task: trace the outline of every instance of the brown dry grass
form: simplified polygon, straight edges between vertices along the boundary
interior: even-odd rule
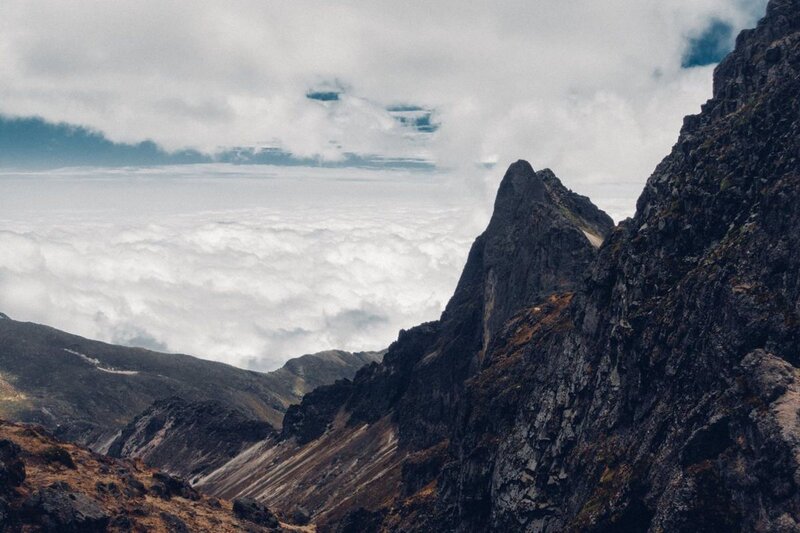
[[[115,460],[71,444],[58,441],[40,428],[0,421],[0,439],[9,439],[22,447],[22,456],[26,469],[26,479],[18,491],[22,500],[36,490],[58,482],[67,482],[75,492],[83,493],[98,502],[111,516],[126,515],[135,523],[134,531],[168,532],[159,515],[163,512],[170,513],[184,521],[191,531],[237,532],[242,531],[258,531],[254,524],[241,522],[233,516],[232,503],[203,496],[196,501],[174,496],[168,501],[149,495],[126,495],[123,489],[127,485],[123,477],[128,474],[149,488],[154,482],[152,476],[155,470],[149,468],[139,461]],[[55,446],[65,449],[71,456],[77,468],[72,469],[47,458],[47,451]],[[97,490],[100,483],[107,485],[114,484],[121,489],[115,494]],[[297,531],[314,531],[313,527],[298,528],[286,525],[287,529]]]

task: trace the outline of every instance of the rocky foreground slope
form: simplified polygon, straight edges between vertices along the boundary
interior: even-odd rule
[[[303,395],[318,386],[351,376],[363,365],[381,359],[381,352],[352,353],[337,351],[322,352],[293,359],[280,369],[269,373],[255,372],[179,354],[164,354],[142,349],[117,346],[90,340],[45,326],[11,320],[5,315],[0,315],[0,417],[10,420],[37,423],[56,432],[60,437],[106,451],[115,435],[137,416],[152,408],[153,402],[176,398],[208,408],[211,401],[216,410],[260,426],[260,439],[270,427],[280,428],[284,412],[291,405],[299,402]]]
[[[0,421],[0,531],[34,531],[65,532],[138,531],[174,533],[210,531],[223,532],[285,532],[306,530],[283,523],[268,509],[253,501],[236,499],[233,503],[203,496],[179,479],[146,467],[140,462],[115,460],[57,440],[38,427],[18,425]]]
[[[524,161],[511,166],[502,183],[489,229],[475,242],[456,293],[439,321],[404,331],[380,364],[365,368],[351,380],[315,390],[287,412],[282,432],[247,450],[200,480],[198,486],[226,496],[250,495],[282,510],[301,505],[324,531],[800,531],[800,116],[800,0],[771,0],[764,20],[738,37],[735,50],[715,70],[713,96],[696,116],[687,117],[677,143],[648,181],[634,216],[611,231],[610,221],[586,200],[564,190],[548,170],[536,173]]]

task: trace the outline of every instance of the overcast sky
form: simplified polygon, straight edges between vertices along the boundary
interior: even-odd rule
[[[342,169],[218,166],[113,170],[74,170],[27,174],[0,167],[0,310],[18,318],[36,320],[100,339],[192,353],[245,366],[270,369],[291,355],[327,348],[378,348],[392,340],[397,330],[437,316],[456,282],[469,243],[480,230],[498,182],[507,164],[524,157],[537,169],[549,167],[571,188],[589,196],[616,219],[630,215],[645,179],[675,141],[684,115],[696,112],[710,94],[712,69],[742,27],[752,26],[763,13],[766,0],[608,0],[475,2],[227,2],[3,0],[0,10],[0,162],[22,143],[19,131],[32,132],[26,157],[36,157],[40,145],[52,150],[71,130],[8,129],[9,117],[31,117],[88,128],[114,142],[135,144],[150,139],[167,151],[191,149],[212,158],[235,148],[273,148],[299,159],[346,166]],[[416,172],[349,168],[348,156],[425,159],[430,167]]]
[[[721,39],[731,41],[740,27],[751,25],[764,9],[765,0],[577,0],[366,2],[300,2],[138,0],[134,2],[3,0],[0,25],[0,114],[30,116],[94,127],[116,141],[136,142],[150,138],[169,149],[190,147],[210,152],[233,146],[276,145],[296,155],[338,159],[346,152],[401,156],[424,155],[442,166],[463,166],[479,161],[509,162],[524,156],[577,181],[642,180],[675,138],[682,116],[696,110],[709,93],[711,67],[681,68],[690,43],[718,21],[735,29]],[[385,107],[401,103],[433,110],[438,131],[422,139],[392,117]],[[334,104],[307,99],[308,92],[333,89],[343,92]]]

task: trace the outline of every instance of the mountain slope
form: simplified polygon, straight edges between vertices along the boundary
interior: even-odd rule
[[[285,410],[315,386],[353,375],[364,363],[380,357],[380,353],[360,353],[332,352],[303,356],[272,373],[264,374],[179,354],[162,354],[142,349],[117,346],[89,340],[44,326],[0,318],[0,416],[13,420],[38,423],[57,432],[60,437],[103,449],[108,445],[112,436],[136,416],[149,408],[154,401],[177,396],[191,402],[212,400],[250,420],[266,422],[279,428]]]
[[[566,190],[549,170],[536,172],[523,160],[511,166],[503,179],[489,226],[473,245],[457,289],[439,320],[402,332],[386,353],[382,364],[365,367],[352,379],[316,389],[287,411],[281,436],[256,445],[200,480],[198,486],[215,494],[258,497],[283,510],[301,506],[321,522],[341,518],[347,510],[359,506],[378,507],[399,496],[409,454],[428,446],[441,446],[456,418],[465,380],[481,366],[489,340],[518,306],[529,305],[552,294],[577,288],[596,255],[595,244],[606,236],[614,223],[586,199]]]
[[[43,531],[76,532],[125,531],[182,532],[190,531],[251,532],[301,531],[304,529],[281,524],[269,510],[241,501],[232,503],[202,496],[180,480],[147,468],[140,463],[110,459],[73,445],[60,442],[38,428],[0,421],[0,527],[4,531]]]

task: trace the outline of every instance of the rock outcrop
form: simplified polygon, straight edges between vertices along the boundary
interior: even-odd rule
[[[57,440],[40,427],[13,424],[0,421],[0,531],[89,532],[122,531],[185,532],[206,531],[233,532],[259,532],[298,531],[296,527],[279,521],[269,509],[258,503],[248,515],[230,502],[201,495],[180,479],[148,468],[140,462],[113,459]],[[62,450],[72,458],[71,467],[51,459],[53,449]]]
[[[188,402],[178,398],[170,398],[157,402],[127,425],[109,446],[108,455],[119,458],[138,458],[148,464],[190,479],[213,470],[251,445],[276,433],[269,423],[253,419],[216,401]]]

